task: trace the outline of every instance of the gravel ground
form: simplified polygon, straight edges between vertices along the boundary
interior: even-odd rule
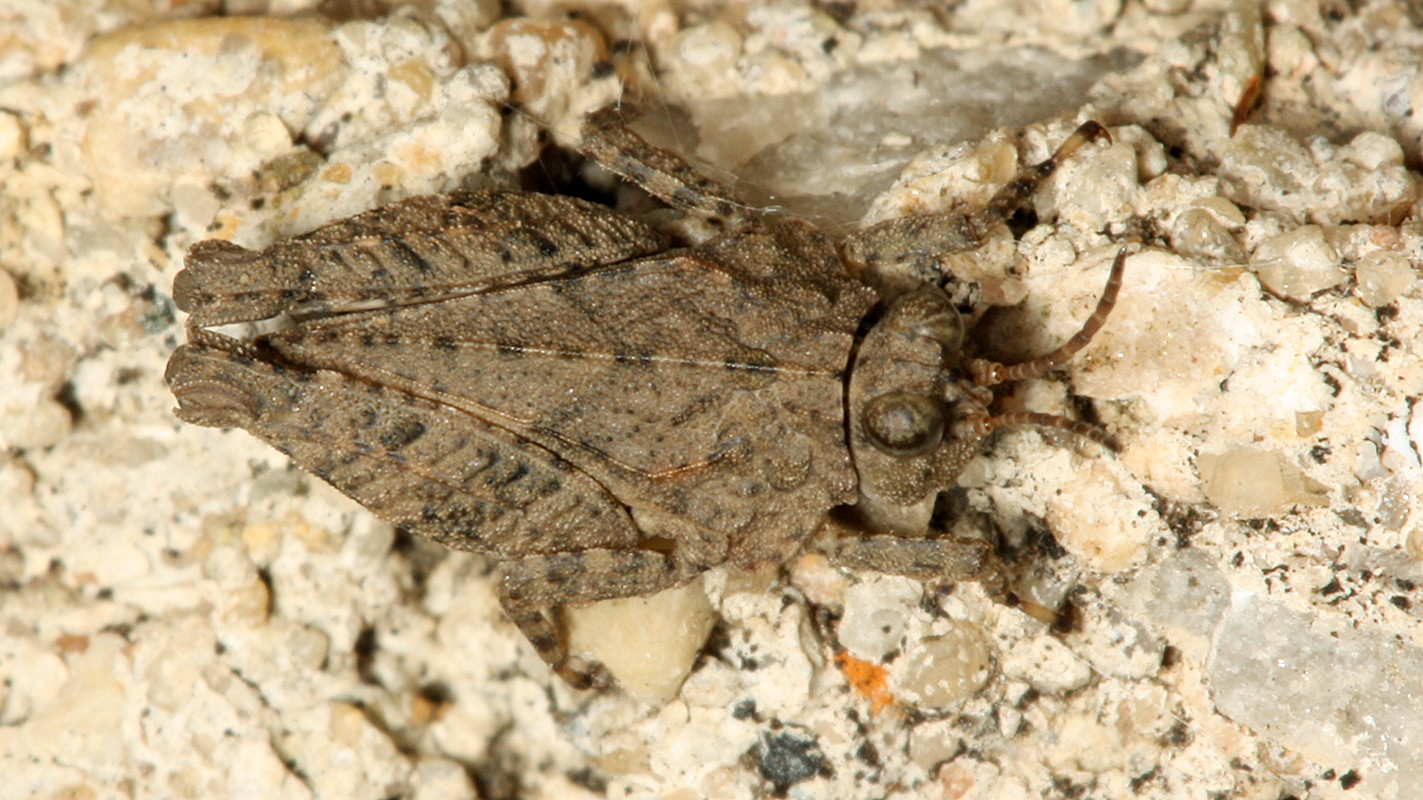
[[[550,2],[454,2],[206,2],[10,0],[0,11],[0,452],[0,767],[13,797],[628,798],[1409,798],[1423,781],[1423,624],[1423,326],[1422,265],[1423,13],[1399,2],[1108,0],[812,3]],[[699,160],[759,203],[804,215],[833,233],[891,217],[983,202],[1021,163],[1040,160],[1088,118],[1109,125],[1113,140],[1083,147],[1007,228],[942,267],[977,282],[993,306],[977,320],[982,347],[1005,360],[1044,352],[1073,333],[1098,298],[1110,259],[1130,241],[1125,288],[1105,328],[1065,371],[1018,387],[1007,402],[1051,413],[1093,413],[1123,444],[1120,454],[1027,429],[1002,434],[959,480],[954,530],[999,536],[1024,596],[1049,604],[1070,597],[1075,619],[1054,629],[968,583],[941,585],[835,569],[811,552],[772,576],[717,570],[680,592],[580,610],[571,620],[577,641],[622,652],[618,691],[581,694],[557,681],[498,609],[491,563],[402,535],[246,434],[180,425],[161,375],[184,330],[170,291],[187,247],[209,237],[254,247],[408,195],[524,181],[544,142],[575,145],[580,116],[627,93],[638,95],[647,135]]]

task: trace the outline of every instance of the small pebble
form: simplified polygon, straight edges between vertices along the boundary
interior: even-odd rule
[[[0,415],[0,440],[10,447],[22,450],[41,450],[56,444],[72,430],[73,421],[67,409],[54,399],[44,399],[25,409],[11,409]]]
[[[1187,257],[1226,263],[1237,263],[1243,259],[1243,250],[1229,229],[1210,212],[1201,208],[1191,208],[1182,213],[1176,220],[1172,229],[1171,244],[1178,254]]]
[[[896,685],[896,694],[902,694],[907,702],[920,707],[946,708],[976,694],[988,681],[992,673],[992,650],[988,639],[976,625],[965,621],[956,621],[944,635],[925,639],[913,649]]]
[[[1252,267],[1262,283],[1269,291],[1292,300],[1306,301],[1315,293],[1339,285],[1347,279],[1347,275],[1341,267],[1338,255],[1326,239],[1322,227],[1315,225],[1306,225],[1294,230],[1271,237],[1257,247],[1251,257]]]
[[[570,651],[587,656],[601,663],[629,695],[649,705],[662,705],[675,697],[711,631],[716,616],[699,579],[688,584],[647,597],[621,598],[565,609]]]
[[[838,627],[838,636],[843,647],[858,658],[875,663],[881,663],[900,646],[905,634],[907,622],[922,596],[922,585],[905,578],[894,576],[875,576],[853,586],[846,591],[844,613]]]
[[[1319,506],[1327,503],[1327,493],[1299,469],[1274,452],[1249,447],[1235,449],[1222,454],[1202,453],[1197,462],[1202,481],[1202,488],[1208,500],[1222,511],[1244,517],[1260,517],[1283,512],[1293,505]]]
[[[1384,251],[1374,251],[1363,256],[1355,267],[1355,274],[1357,285],[1356,294],[1365,304],[1376,308],[1389,305],[1415,286],[1416,276],[1407,259],[1399,253]],[[3,300],[0,300],[0,327],[3,327]]]

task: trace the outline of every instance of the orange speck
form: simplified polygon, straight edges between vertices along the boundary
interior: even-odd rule
[[[872,705],[872,713],[877,713],[887,706],[893,705],[895,701],[887,686],[887,672],[883,666],[855,658],[845,651],[841,651],[834,657],[834,662],[857,693],[869,700]]]
[[[55,640],[55,647],[59,652],[67,654],[84,654],[87,650],[91,641],[88,636],[80,635],[62,635]]]

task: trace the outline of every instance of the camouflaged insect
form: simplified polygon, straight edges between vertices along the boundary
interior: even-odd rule
[[[806,221],[750,208],[673,154],[647,145],[606,109],[586,119],[582,149],[587,156],[680,211],[714,225],[721,232],[691,246],[645,222],[580,199],[515,191],[460,192],[407,199],[254,251],[219,240],[194,245],[173,288],[178,307],[189,312],[190,342],[174,352],[165,374],[185,422],[244,428],[390,522],[456,549],[486,552],[499,561],[503,607],[545,660],[575,687],[601,682],[599,667],[570,658],[555,614],[560,605],[658,592],[723,563],[751,570],[785,562],[840,508],[868,535],[843,537],[831,549],[837,563],[920,577],[976,578],[992,571],[983,541],[925,537],[933,505],[995,429],[1020,423],[1060,427],[1106,443],[1099,429],[1055,416],[990,413],[993,384],[1037,375],[1065,363],[1103,323],[1120,285],[1124,256],[1119,254],[1097,309],[1077,336],[1050,355],[1012,367],[967,357],[961,316],[943,290],[930,284],[890,298],[869,287],[894,284],[882,273],[932,254],[975,249],[983,233],[1021,205],[1062,159],[1106,130],[1087,122],[1047,161],[1027,169],[978,212],[914,216],[874,226],[838,244]],[[279,316],[293,320],[289,328],[240,343],[204,327]]]

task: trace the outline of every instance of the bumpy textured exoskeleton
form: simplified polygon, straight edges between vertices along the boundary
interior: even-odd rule
[[[1102,441],[1098,429],[1050,416],[990,413],[991,384],[1041,373],[1066,361],[1102,325],[1121,279],[1120,256],[1096,311],[1073,341],[1042,359],[1012,368],[964,357],[962,319],[942,290],[929,284],[886,303],[859,276],[923,254],[975,248],[984,232],[1021,204],[1064,157],[1105,130],[1088,122],[1048,161],[1028,169],[980,211],[895,219],[839,244],[803,220],[754,209],[671,153],[648,146],[606,109],[587,118],[582,149],[597,163],[722,232],[697,245],[682,245],[643,221],[570,197],[495,190],[415,197],[253,251],[219,240],[194,245],[173,289],[178,307],[189,312],[190,342],[174,352],[166,373],[185,422],[248,430],[390,522],[455,548],[489,553],[500,562],[500,602],[546,661],[576,687],[597,682],[598,668],[569,657],[555,613],[561,605],[657,592],[725,562],[750,570],[780,564],[798,552],[835,507],[855,506],[878,535],[841,541],[832,554],[844,563],[922,577],[973,578],[989,569],[986,543],[924,536],[931,505],[995,429],[1020,423],[1064,427]],[[289,328],[240,343],[204,327],[286,314]],[[861,339],[862,322],[879,315]]]

